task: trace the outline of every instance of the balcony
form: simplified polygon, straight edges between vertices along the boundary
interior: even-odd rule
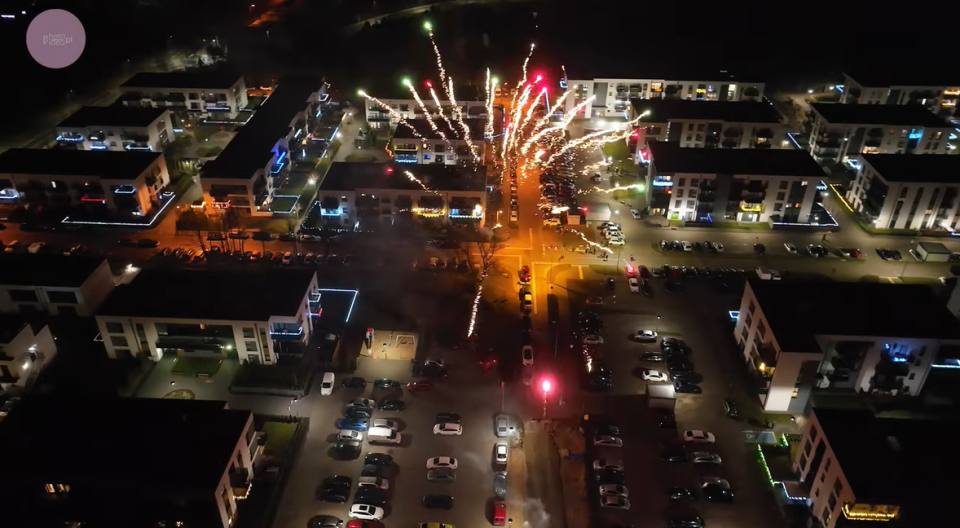
[[[759,90],[755,87],[748,87],[744,89],[743,94],[746,97],[758,97],[761,95],[760,94]]]
[[[757,138],[766,139],[772,139],[774,136],[774,132],[769,128],[762,128],[757,130],[756,135]]]
[[[842,143],[842,141],[838,138],[827,137],[823,136],[822,139],[818,139],[815,143],[816,146],[821,149],[839,149]]]
[[[752,213],[761,213],[765,210],[762,202],[755,202],[744,200],[742,200],[739,205],[739,211],[743,212]]]
[[[56,140],[60,143],[69,144],[79,143],[84,141],[84,136],[81,134],[68,132],[58,136]]]
[[[186,336],[162,336],[154,343],[156,348],[170,352],[181,351],[195,356],[216,357],[223,357],[226,351],[232,349],[235,341],[222,338],[210,337]]]
[[[244,468],[239,468],[233,467],[228,474],[234,497],[239,500],[245,499],[248,495],[252,486],[252,481],[247,470]]]
[[[396,152],[415,152],[419,150],[419,148],[416,144],[410,143],[399,143],[395,144],[393,150]]]
[[[737,138],[732,139],[728,138],[721,141],[721,146],[724,148],[737,148],[741,141]]]
[[[292,341],[299,342],[304,340],[304,331],[302,327],[298,325],[280,325],[276,324],[271,327],[270,334],[271,338],[278,341]]]

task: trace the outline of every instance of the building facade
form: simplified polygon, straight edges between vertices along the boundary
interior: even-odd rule
[[[454,122],[452,128],[442,121],[436,124],[438,132],[424,119],[410,119],[397,127],[389,144],[389,148],[396,163],[405,164],[426,164],[463,165],[483,161],[485,154],[486,141],[484,137],[485,120],[465,120],[464,123],[470,132],[469,136],[465,135],[462,129]]]
[[[849,205],[862,214],[875,226],[882,229],[939,230],[955,231],[960,228],[958,216],[960,205],[960,156],[948,155],[903,156],[892,154],[857,155],[854,166],[858,167],[856,176],[845,197]]]
[[[254,364],[275,364],[279,355],[287,351],[299,350],[308,343],[313,331],[313,318],[320,314],[321,300],[315,271],[302,269],[274,269],[267,273],[250,272],[143,270],[130,284],[118,287],[97,312],[96,319],[107,355],[112,359],[144,358],[155,362],[166,356],[212,358],[234,358]],[[143,299],[159,289],[174,301],[145,303]],[[196,293],[206,288],[224,294],[207,299],[198,299]],[[178,301],[187,298],[195,299],[190,303]],[[236,285],[243,285],[243,291],[235,291]]]
[[[821,163],[832,162],[841,163],[858,154],[937,154],[956,153],[954,142],[957,137],[951,124],[918,105],[868,105],[811,103],[813,117],[810,141],[810,153]]]
[[[900,78],[892,78],[886,74],[868,73],[861,73],[844,73],[845,81],[841,98],[841,104],[921,105],[937,115],[946,119],[952,119],[956,112],[957,103],[960,98],[960,83],[943,84],[943,79],[925,79],[918,77],[910,80],[908,74]],[[933,84],[917,84],[917,81],[933,82]]]
[[[370,222],[391,224],[409,219],[419,219],[443,223],[458,222],[472,222],[482,226],[486,225],[487,192],[485,167],[474,168],[436,164],[417,166],[393,164],[337,162],[333,164],[321,184],[316,207],[325,224],[335,227],[350,227]],[[410,176],[420,181],[422,185],[413,180]]]
[[[6,316],[0,322],[0,388],[9,393],[27,388],[43,369],[55,356],[57,351],[55,341],[48,325],[37,325],[37,332],[26,318]]]
[[[781,148],[789,146],[781,116],[767,100],[752,102],[729,101],[712,103],[706,101],[670,99],[655,99],[651,100],[635,99],[631,101],[630,119],[642,118],[631,141],[636,140],[635,160],[638,164],[647,163],[648,142],[653,141],[677,143],[682,147],[701,148]]]
[[[79,150],[146,151],[162,152],[166,145],[175,140],[171,111],[161,108],[114,107],[83,107],[65,120],[56,127],[57,143],[62,148],[75,148]]]
[[[827,223],[820,216],[818,186],[825,174],[806,152],[794,150],[741,149],[709,149],[683,148],[676,144],[651,142],[646,178],[651,213],[664,215],[670,219],[689,221],[724,221],[808,224],[813,223]]]
[[[201,171],[201,184],[204,194],[204,202],[209,211],[221,213],[228,209],[234,209],[244,216],[272,216],[279,213],[290,214],[293,210],[275,210],[274,201],[277,197],[298,198],[303,189],[296,189],[296,196],[283,194],[278,191],[295,163],[306,155],[305,145],[313,129],[316,118],[320,116],[327,100],[326,85],[320,80],[291,79],[282,81],[222,152],[212,161],[204,165]]]
[[[54,254],[4,253],[0,257],[0,314],[44,314],[66,316],[90,317],[114,288],[115,282],[108,261],[101,257],[73,256]]]
[[[163,154],[159,152],[139,151],[87,151],[52,149],[10,149],[0,154],[0,203],[19,205],[33,204],[54,207],[83,206],[93,212],[103,210],[131,216],[144,216],[166,203],[174,194],[165,195],[165,189],[171,181]]]
[[[768,281],[750,278],[745,286],[734,334],[748,368],[757,382],[757,393],[765,412],[804,414],[808,409],[811,392],[819,389],[887,394],[913,397],[920,394],[932,365],[940,364],[941,349],[950,350],[960,346],[960,324],[926,287],[899,284],[786,281]],[[905,308],[896,314],[889,314],[888,303]],[[865,305],[861,299],[882,299],[885,303]],[[828,297],[832,300],[825,305],[822,300]]]
[[[248,105],[247,90],[243,76],[238,74],[180,72],[156,73],[140,72],[119,86],[121,94],[119,99],[123,105],[133,107],[165,108],[175,112],[194,112],[206,117],[234,119]]]
[[[389,112],[379,105],[369,100],[365,102],[366,122],[373,128],[385,129],[390,128],[397,128],[401,117],[405,120],[431,118],[442,122],[441,112],[430,97],[423,98],[427,112],[426,114],[417,101],[409,96],[390,97],[386,98],[373,94],[395,112]],[[464,89],[461,95],[460,91],[455,92],[457,102],[463,119],[487,121],[489,115],[487,105],[484,99],[476,94],[476,90]],[[450,104],[442,104],[439,108],[444,116],[451,117],[453,108]],[[438,92],[442,103],[444,95]]]
[[[567,98],[563,113],[568,114],[591,97],[595,98],[578,113],[581,118],[589,119],[595,117],[623,117],[630,112],[632,99],[675,99],[705,101],[760,101],[764,94],[765,84],[756,82],[740,83],[730,80],[694,81],[676,80],[660,78],[623,79],[606,78],[561,81],[561,89],[573,89],[573,95]]]

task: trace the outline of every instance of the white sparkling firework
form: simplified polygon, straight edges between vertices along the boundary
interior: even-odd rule
[[[405,120],[401,114],[375,97],[370,96],[361,90],[357,93],[367,100],[376,104],[393,117],[398,120],[398,124],[402,124],[411,130],[414,136],[426,142],[426,140],[416,129]]]
[[[409,171],[404,171],[404,173],[408,179],[416,183],[422,187],[425,191],[436,194],[440,194],[432,189],[431,189],[426,186],[421,180],[416,177]]]
[[[571,232],[577,235],[586,243],[590,246],[595,247],[609,254],[613,254],[613,250],[608,247],[602,245],[595,242],[589,240],[584,234],[577,230],[569,229],[568,232]]]
[[[494,129],[493,124],[493,99],[495,95],[495,90],[493,86],[489,68],[486,68],[486,99],[485,104],[488,117],[485,133],[488,137],[492,137]]]
[[[577,193],[580,194],[599,193],[606,194],[613,193],[613,192],[629,190],[634,189],[642,191],[645,189],[645,185],[641,184],[632,184],[625,186],[621,186],[620,187],[618,183],[614,188],[605,189],[598,187],[594,187],[590,189],[581,190]]]
[[[478,284],[477,291],[473,302],[467,336],[469,338],[473,336],[476,328],[476,324],[478,313],[479,308],[479,304],[481,299],[483,288],[483,284]]]
[[[448,95],[451,106],[451,110],[459,124],[463,133],[463,137],[470,151],[472,157],[475,163],[481,162],[477,153],[477,148],[474,144],[471,137],[469,128],[462,118],[462,111],[460,107],[456,102],[454,88],[453,78],[451,76],[448,80]]]

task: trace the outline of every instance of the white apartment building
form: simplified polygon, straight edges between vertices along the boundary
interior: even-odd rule
[[[952,517],[951,485],[943,486],[960,467],[952,457],[944,457],[942,449],[931,446],[930,439],[948,437],[954,433],[956,427],[951,422],[926,419],[878,416],[866,409],[843,409],[815,408],[808,415],[792,469],[800,478],[800,486],[792,488],[806,491],[805,501],[816,524],[823,528],[835,528],[864,525],[905,524],[913,526],[935,526]]]
[[[786,280],[774,281],[751,277],[745,286],[734,334],[746,364],[757,382],[756,392],[766,412],[804,414],[808,409],[812,391],[823,389],[914,397],[920,394],[933,365],[939,365],[941,353],[960,348],[960,323],[927,286],[881,283]]]
[[[632,99],[675,99],[709,101],[760,101],[764,94],[765,84],[754,82],[738,82],[732,79],[729,73],[722,71],[715,75],[714,80],[675,80],[678,78],[600,78],[573,80],[563,79],[560,86],[562,90],[570,89],[574,90],[574,94],[566,99],[564,113],[571,113],[576,106],[594,95],[595,99],[578,114],[583,118],[588,119],[595,117],[623,117],[629,113]]]
[[[841,163],[858,154],[934,154],[957,153],[952,142],[957,138],[951,124],[918,105],[878,105],[811,103],[810,107],[814,115],[810,139],[810,152],[820,163],[831,162]]]
[[[940,76],[942,72],[934,67],[923,72],[908,73],[895,68],[878,68],[868,71],[858,71],[843,74],[845,78],[840,103],[848,104],[922,105],[935,114],[948,120],[954,116],[960,95],[960,79],[954,78],[948,83]],[[931,71],[936,71],[936,78],[930,78]]]
[[[391,224],[404,217],[438,221],[443,224],[469,222],[484,226],[487,203],[486,178],[486,167],[482,166],[476,168],[436,164],[425,165],[337,162],[332,165],[321,183],[316,204],[325,223],[331,227],[350,227],[370,222]],[[408,177],[407,171],[422,182],[422,186]]]
[[[85,106],[56,126],[57,144],[62,148],[72,147],[79,150],[148,151],[162,152],[165,146],[175,139],[171,112],[163,108],[131,107],[123,106],[97,107]]]
[[[210,72],[164,72],[163,73],[145,72],[138,73],[119,86],[121,94],[119,99],[125,106],[136,107],[165,108],[174,112],[185,111],[198,113],[205,117],[223,117],[232,119],[237,117],[238,113],[248,105],[246,84],[241,74]]]
[[[460,126],[454,121],[451,126],[442,121],[436,122],[432,125],[427,119],[411,119],[398,126],[389,144],[395,162],[401,164],[418,164],[473,165],[475,160],[484,160],[486,143],[484,136],[485,120],[464,120],[470,133],[469,142]]]
[[[274,211],[272,207],[280,182],[286,178],[295,162],[305,155],[304,145],[312,132],[311,125],[327,100],[325,84],[320,80],[291,79],[282,81],[246,124],[216,158],[201,168],[201,182],[205,203],[213,212],[235,207],[243,216],[272,216],[276,213],[290,214],[290,211]],[[303,189],[296,190],[297,198]]]
[[[6,316],[0,319],[0,388],[7,392],[26,389],[29,381],[36,378],[43,369],[54,357],[57,351],[55,341],[48,325],[35,325],[39,330],[35,332],[34,328],[26,318]]]
[[[50,253],[1,253],[0,258],[0,313],[29,315],[33,314],[90,317],[114,288],[115,282],[108,261],[102,257],[82,256],[68,256]]]
[[[96,319],[107,355],[115,360],[135,357],[158,361],[167,354],[178,357],[233,358],[259,364],[275,364],[278,356],[286,351],[302,348],[308,341],[313,331],[312,319],[320,314],[320,294],[315,270],[283,267],[264,270],[227,270],[145,269],[129,284],[118,286],[96,313]]]
[[[396,128],[401,117],[405,120],[432,118],[442,122],[440,111],[449,119],[452,115],[453,108],[439,84],[433,88],[441,102],[439,109],[429,92],[429,88],[423,87],[418,92],[427,110],[426,114],[414,98],[407,87],[390,86],[367,92],[395,111],[391,113],[373,101],[365,100],[366,121],[371,128]],[[464,119],[488,120],[488,113],[485,91],[473,86],[454,86],[455,100]]]
[[[960,156],[946,155],[905,156],[896,154],[870,154],[856,156],[854,165],[858,167],[855,179],[846,194],[845,199],[856,211],[865,215],[874,226],[884,229],[938,230],[958,231],[958,215],[960,204]]]
[[[52,149],[28,149],[16,148],[0,153],[0,203],[19,205],[33,204],[53,207],[82,206],[92,212],[104,210],[133,217],[144,216],[168,203],[173,194],[165,194],[170,178],[162,152],[140,151],[112,151]]]
[[[797,224],[822,223],[821,209],[817,204],[818,192],[817,187],[824,176],[822,169],[806,152],[792,149],[744,149],[684,148],[675,143],[650,142],[648,149],[650,153],[646,177],[650,213],[663,215],[671,219],[687,221],[725,221],[782,223]]]
[[[638,164],[646,162],[648,141],[653,141],[678,143],[682,147],[705,148],[781,148],[789,145],[781,116],[768,100],[756,101],[733,101],[715,102],[674,99],[632,99],[629,120],[643,116],[637,128],[635,158]]]

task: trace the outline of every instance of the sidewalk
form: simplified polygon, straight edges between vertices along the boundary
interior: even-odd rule
[[[339,131],[340,137],[335,139],[342,143],[333,160],[335,162],[352,161],[347,159],[351,155],[355,154],[354,158],[363,157],[365,161],[372,161],[366,158],[373,157],[373,162],[386,163],[391,159],[383,149],[378,149],[365,146],[358,148],[356,140],[360,137],[359,131],[367,126],[364,117],[359,115],[357,109],[349,110],[353,115],[345,119]],[[381,140],[392,136],[392,132],[388,129],[378,129],[378,136]]]

